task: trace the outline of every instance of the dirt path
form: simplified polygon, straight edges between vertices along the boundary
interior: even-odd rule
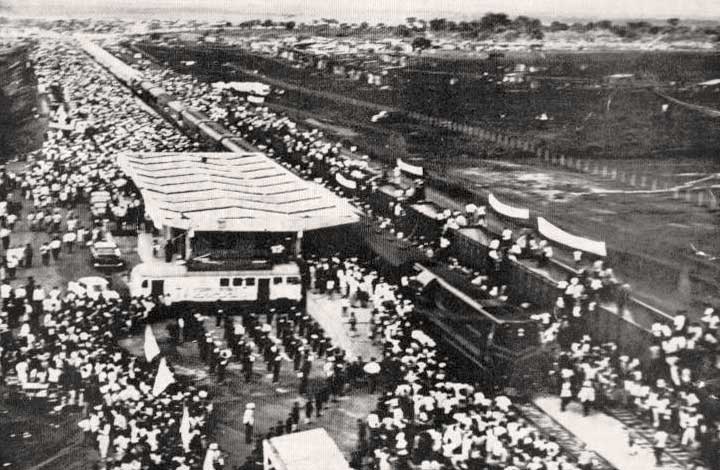
[[[720,117],[720,110],[719,110],[705,106],[693,104],[674,98],[654,89],[654,93],[659,96],[678,105],[686,108],[691,110],[700,112],[710,117],[715,118]]]

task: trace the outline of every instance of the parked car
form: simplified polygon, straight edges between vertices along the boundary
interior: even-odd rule
[[[105,300],[115,300],[120,298],[119,293],[109,288],[110,284],[108,280],[102,277],[96,276],[81,277],[76,281],[72,281],[68,283],[68,291],[72,292],[81,297],[87,297],[96,301],[101,295]]]
[[[98,268],[122,268],[125,264],[124,260],[121,257],[121,252],[115,242],[105,240],[93,242],[90,249],[93,267]]]

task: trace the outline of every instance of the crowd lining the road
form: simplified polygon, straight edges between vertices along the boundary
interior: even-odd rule
[[[321,328],[299,309],[268,314],[264,324],[256,316],[244,316],[241,326],[228,315],[218,314],[228,352],[205,333],[201,316],[186,316],[171,335],[178,341],[187,336],[199,341],[199,353],[222,382],[229,356],[241,361],[245,377],[251,376],[254,354],[261,354],[276,381],[284,355],[307,379],[312,355],[326,358],[326,383],[304,407],[307,420],[350,384],[366,381],[381,392],[376,410],[360,425],[357,464],[369,464],[380,470],[418,468],[569,470],[589,468],[584,455],[579,462],[569,458],[551,436],[543,436],[519,415],[507,396],[484,394],[480,385],[458,381],[414,311],[411,288],[391,284],[356,260],[336,258],[310,261],[309,289],[336,291],[373,309],[372,339],[382,346],[383,358],[350,358],[331,344]],[[11,257],[6,256],[2,297],[0,371],[7,384],[16,385],[28,395],[48,402],[55,414],[67,407],[84,407],[87,415],[81,424],[88,440],[96,441],[104,467],[129,470],[161,468],[210,470],[224,467],[222,453],[210,438],[211,396],[207,390],[179,380],[158,393],[153,389],[160,363],[140,360],[118,346],[117,339],[136,331],[157,305],[150,299],[91,299],[54,288],[48,294],[31,280],[24,286],[11,287]],[[102,236],[99,222],[86,229],[74,210],[97,190],[110,193],[107,214],[140,219],[143,201],[114,163],[119,151],[186,151],[200,148],[157,117],[146,113],[116,81],[68,45],[42,41],[33,58],[41,82],[58,82],[67,93],[68,123],[85,121],[85,129],[52,131],[24,175],[3,173],[0,189],[7,208],[1,224],[11,232],[22,205],[31,205],[27,225],[61,236],[74,231],[77,241]],[[559,286],[563,291],[553,312],[537,319],[555,333],[562,348],[557,370],[560,395],[568,388],[583,402],[596,391],[649,413],[657,427],[681,428],[683,444],[695,444],[700,426],[711,426],[699,417],[698,406],[703,387],[697,383],[700,359],[717,345],[718,316],[710,307],[703,318],[705,328],[678,317],[673,326],[658,325],[650,364],[620,356],[612,345],[595,346],[584,336],[583,315],[597,306],[605,282],[612,274],[599,265]],[[148,77],[227,126],[305,176],[332,182],[336,172],[358,180],[357,166],[341,157],[341,145],[328,143],[319,131],[302,131],[291,120],[169,71]],[[505,234],[491,245],[490,263],[506,256],[527,256],[531,241],[524,246]],[[299,428],[299,402],[270,435],[276,435]],[[248,405],[244,422],[251,441],[255,407]],[[186,422],[191,437],[187,443],[179,428]],[[370,181],[356,195],[360,201],[364,191],[373,191]],[[25,250],[22,262],[32,265],[32,256]],[[443,250],[442,233],[433,247]],[[54,235],[45,252],[53,251]]]

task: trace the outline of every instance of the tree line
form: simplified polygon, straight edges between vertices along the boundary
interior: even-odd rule
[[[622,23],[609,20],[567,23],[560,21],[553,21],[549,24],[543,24],[539,19],[522,15],[512,18],[507,14],[490,12],[476,20],[464,21],[456,21],[444,18],[435,18],[428,20],[408,17],[404,24],[393,26],[382,23],[371,25],[366,22],[358,24],[343,23],[331,18],[323,18],[307,24],[292,21],[254,20],[246,21],[237,25],[241,27],[283,27],[289,30],[300,28],[324,28],[329,30],[332,24],[335,35],[348,35],[354,32],[376,29],[392,30],[402,37],[411,37],[423,32],[449,32],[458,33],[470,39],[485,39],[497,34],[522,35],[541,41],[545,34],[566,31],[585,33],[596,31],[606,31],[627,39],[632,39],[642,35],[677,34],[686,34],[696,31],[709,35],[716,35],[720,40],[720,26],[709,26],[696,30],[691,26],[682,24],[679,18],[670,18],[661,23],[653,23],[646,21],[630,21]]]

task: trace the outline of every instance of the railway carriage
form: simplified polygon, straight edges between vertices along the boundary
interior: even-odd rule
[[[474,289],[464,280],[458,279],[449,271],[439,267],[431,267],[415,264],[420,294],[417,310],[444,346],[470,362],[472,368],[463,372],[471,376],[483,376],[497,386],[504,386],[518,389],[525,383],[543,380],[534,373],[541,362],[549,360],[549,356],[542,346],[539,326],[530,317],[531,312],[516,307],[500,299],[489,296],[480,289]]]
[[[130,293],[134,296],[152,296],[169,295],[173,303],[210,303],[219,301],[237,303],[255,303],[263,305],[278,303],[293,304],[301,304],[304,297],[303,282],[299,266],[294,263],[278,264],[266,269],[253,269],[210,271],[191,271],[185,265],[156,263],[143,263],[133,269],[130,276]]]

